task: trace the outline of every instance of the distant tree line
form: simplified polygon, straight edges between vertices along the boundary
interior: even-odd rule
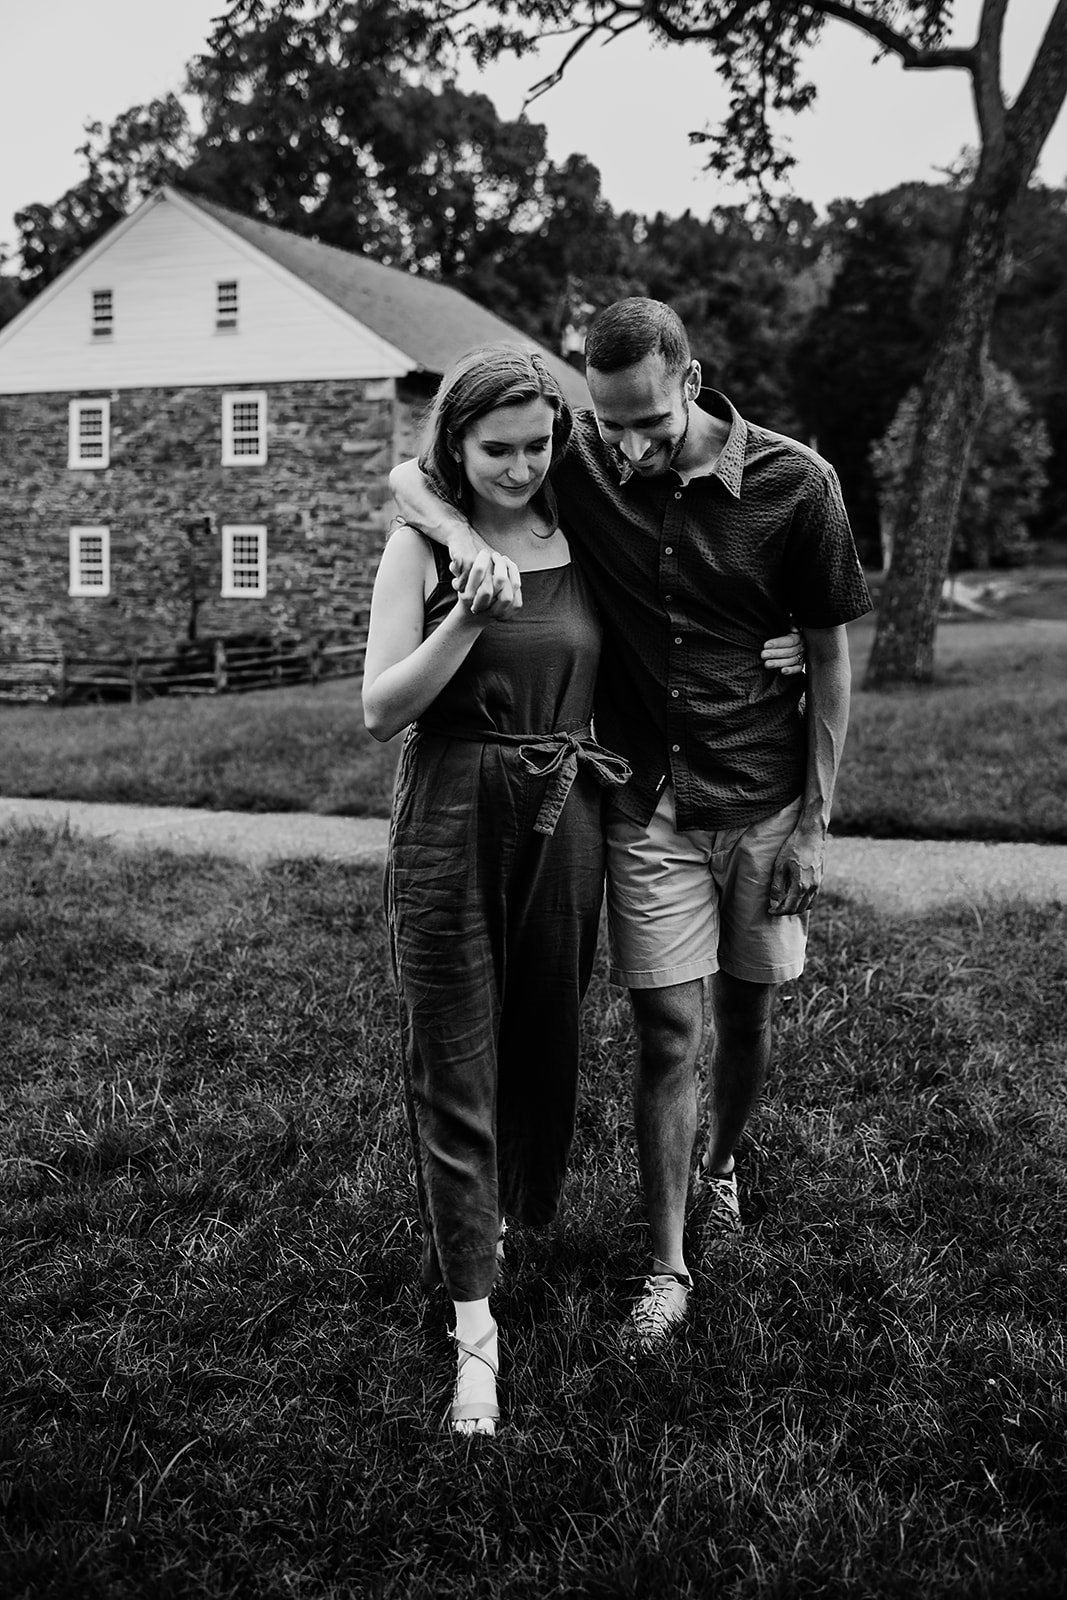
[[[686,322],[710,383],[723,386],[745,414],[815,444],[839,470],[864,560],[877,565],[891,537],[887,524],[901,497],[915,399],[944,311],[944,290],[969,175],[966,161],[940,185],[908,185],[862,201],[837,201],[825,220],[797,199],[757,220],[740,208],[715,208],[706,219],[616,213],[601,193],[599,171],[581,154],[551,162],[542,125],[500,118],[489,98],[456,87],[454,43],[422,7],[372,0],[291,10],[257,0],[236,0],[188,71],[187,92],[200,104],[196,127],[176,94],[125,111],[112,125],[86,127],[85,178],[54,202],[31,205],[16,215],[21,272],[0,280],[0,323],[8,320],[159,183],[169,182],[251,216],[456,287],[578,362],[582,329],[596,309],[623,294],[647,294],[672,302]],[[1029,537],[1067,536],[1067,191],[1033,187],[1015,210],[999,285],[987,377],[991,421],[981,432],[954,552],[958,563],[979,565],[1022,559]]]

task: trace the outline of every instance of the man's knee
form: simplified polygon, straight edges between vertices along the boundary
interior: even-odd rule
[[[727,1035],[735,1040],[756,1039],[771,1027],[778,988],[775,984],[755,983],[739,978],[720,970],[712,980],[712,1008],[716,1031],[720,1037]]]
[[[693,1067],[699,1054],[703,1033],[703,985],[698,981],[662,988],[631,990],[630,996],[639,1048],[639,1069],[659,1075]]]

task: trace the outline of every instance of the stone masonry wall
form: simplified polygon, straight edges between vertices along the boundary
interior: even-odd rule
[[[110,466],[99,471],[67,468],[69,400],[96,398],[92,393],[0,396],[0,654],[24,654],[61,645],[70,652],[167,651],[186,637],[195,599],[197,637],[291,630],[328,637],[360,627],[391,509],[386,478],[399,446],[410,437],[410,404],[399,402],[392,379],[259,384],[267,395],[268,456],[265,466],[221,466],[223,387],[115,391],[110,397]],[[221,599],[222,525],[246,523],[267,526],[267,597]],[[111,595],[79,599],[69,595],[69,527],[101,524],[111,527]]]

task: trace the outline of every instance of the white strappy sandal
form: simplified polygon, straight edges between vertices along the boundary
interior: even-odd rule
[[[485,1347],[496,1337],[497,1329],[495,1322],[481,1339],[472,1344],[452,1335],[458,1347],[458,1366],[455,1391],[458,1395],[459,1384],[471,1359],[479,1361],[488,1369],[492,1379],[491,1397],[461,1403],[454,1399],[451,1407],[450,1418],[453,1431],[461,1436],[495,1436],[495,1423],[501,1415],[496,1400],[495,1382],[500,1366],[488,1353]]]

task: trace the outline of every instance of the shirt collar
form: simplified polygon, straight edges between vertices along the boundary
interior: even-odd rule
[[[703,410],[730,423],[730,432],[714,467],[703,476],[717,476],[734,499],[740,499],[742,479],[747,443],[748,425],[723,393],[702,387],[697,402]],[[632,464],[613,449],[611,453],[619,474],[619,485],[625,485],[635,476]]]

